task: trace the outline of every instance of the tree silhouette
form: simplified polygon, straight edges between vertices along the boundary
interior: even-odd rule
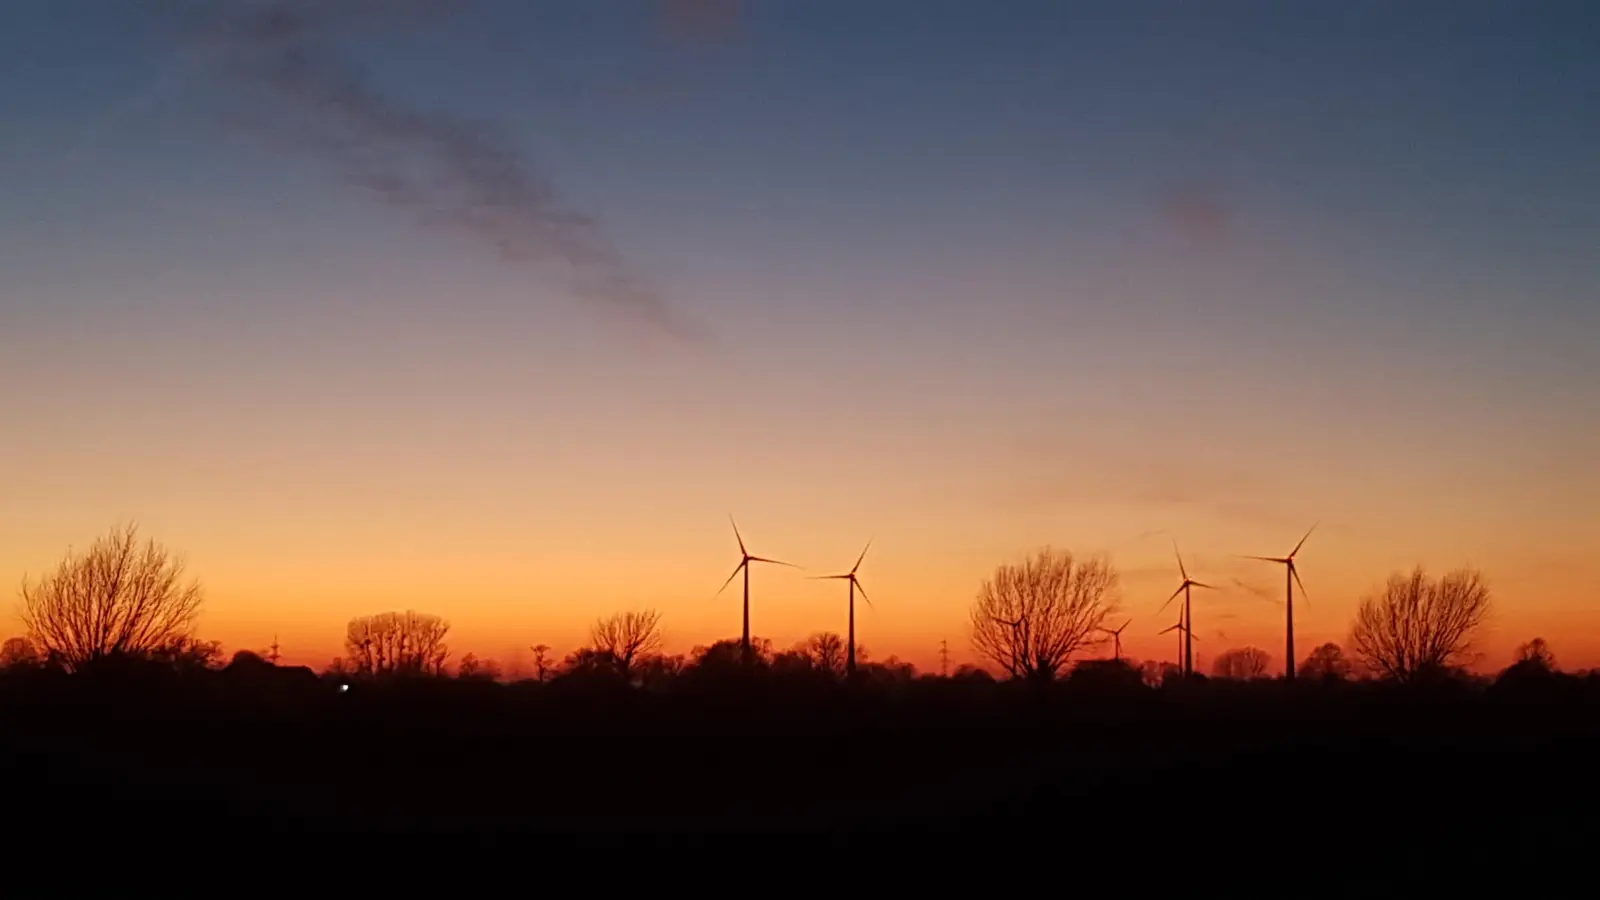
[[[1327,642],[1314,649],[1298,667],[1298,675],[1308,679],[1343,680],[1350,678],[1352,667],[1351,663],[1337,643]]]
[[[0,669],[7,670],[38,667],[43,664],[44,658],[32,641],[23,635],[6,639],[0,646]]]
[[[183,638],[161,647],[146,656],[149,660],[167,665],[179,670],[191,670],[216,668],[220,665],[223,653],[220,641]]]
[[[457,664],[456,675],[458,679],[476,681],[496,681],[501,677],[502,673],[501,667],[493,660],[481,660],[473,653],[469,652],[463,656]]]
[[[618,686],[630,684],[619,661],[611,651],[586,647],[571,652],[562,662],[557,679],[557,683],[594,685],[613,684]]]
[[[548,680],[550,669],[548,655],[552,648],[546,644],[541,643],[531,646],[530,650],[534,653],[534,663],[537,682],[543,683]]]
[[[425,675],[442,675],[450,652],[445,640],[450,624],[438,616],[408,610],[403,613],[389,612],[352,619],[348,624],[345,642],[347,665],[362,676]]]
[[[1156,688],[1168,683],[1173,683],[1182,680],[1182,667],[1174,663],[1158,660],[1146,660],[1138,666],[1143,681],[1148,687]]]
[[[1363,599],[1352,628],[1350,641],[1357,659],[1372,670],[1400,681],[1410,681],[1456,668],[1468,661],[1474,633],[1484,623],[1491,609],[1490,592],[1479,571],[1460,568],[1434,580],[1419,566],[1409,573],[1394,573],[1381,591]]]
[[[148,658],[162,651],[173,651],[190,640],[205,595],[197,581],[184,578],[184,563],[152,539],[140,545],[135,524],[113,530],[80,554],[69,550],[54,574],[34,583],[23,581],[19,615],[36,647],[74,672],[108,657]]]
[[[610,658],[624,680],[632,681],[636,661],[642,656],[659,652],[663,642],[659,626],[661,616],[653,608],[638,612],[623,612],[599,619],[590,628],[590,650]]]
[[[750,654],[746,662],[741,638],[721,639],[709,645],[696,646],[692,651],[686,673],[700,682],[734,680],[770,669],[775,657],[770,639],[752,636]]]
[[[650,691],[664,689],[681,675],[686,665],[686,661],[682,655],[666,655],[659,653],[653,653],[640,658],[634,664],[640,686],[645,690]]]
[[[1101,556],[1079,561],[1069,552],[1046,548],[1017,564],[1002,564],[981,587],[970,613],[973,647],[979,655],[1005,670],[1011,677],[1043,682],[1054,679],[1076,650],[1088,643],[1115,607],[1118,579],[1115,569]]]
[[[1514,660],[1514,664],[1526,664],[1555,672],[1558,668],[1555,656],[1549,648],[1548,643],[1541,637],[1535,637],[1530,641],[1521,645],[1517,649]]]
[[[842,676],[845,671],[847,650],[845,641],[839,634],[829,631],[823,631],[812,635],[794,648],[794,652],[803,657],[814,670]],[[858,649],[858,663],[865,662]]]
[[[1215,677],[1241,680],[1247,680],[1264,676],[1270,665],[1270,655],[1261,649],[1251,646],[1226,650],[1219,654],[1213,662],[1213,673]]]

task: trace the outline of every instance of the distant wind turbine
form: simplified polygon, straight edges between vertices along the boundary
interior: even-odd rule
[[[1175,630],[1179,632],[1177,646],[1178,656],[1180,664],[1184,661],[1185,650],[1191,637],[1190,630],[1184,620],[1182,612],[1180,612],[1180,617],[1177,623],[1157,633],[1164,634]],[[1185,668],[1184,675],[1189,674]]]
[[[1130,619],[1117,629],[1110,629],[1100,628],[1101,631],[1112,636],[1114,643],[1114,660],[1120,660],[1121,647],[1120,642],[1120,635],[1128,626],[1132,620]]]
[[[870,608],[871,602],[864,589],[860,584],[856,574],[872,542],[870,538],[856,563],[849,572],[842,574],[819,576],[810,576],[814,579],[825,580],[846,580],[849,584],[849,612],[846,671],[847,677],[854,677],[856,670],[855,606],[855,596],[858,591]]]
[[[1184,648],[1180,661],[1185,675],[1193,675],[1192,640],[1192,614],[1190,588],[1197,587],[1215,590],[1213,586],[1193,580],[1188,576],[1174,539],[1173,546],[1183,580],[1176,590],[1163,604],[1157,615],[1181,594],[1184,598],[1183,609],[1181,620],[1183,624]]]
[[[743,570],[743,624],[741,646],[742,657],[747,663],[751,658],[750,615],[750,596],[749,563],[758,562],[800,568],[794,564],[773,559],[755,556],[749,554],[731,514],[729,518],[741,551],[741,561],[713,597],[718,596]]]
[[[1294,587],[1298,582],[1303,598],[1307,593],[1299,577],[1295,561],[1295,556],[1318,525],[1314,524],[1286,557],[1243,556],[1245,558],[1282,564],[1286,566],[1286,664],[1285,679],[1291,681],[1295,678],[1295,659],[1293,609]]]

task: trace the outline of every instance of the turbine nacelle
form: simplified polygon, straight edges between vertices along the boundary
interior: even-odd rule
[[[814,580],[845,580],[851,583],[855,591],[859,593],[871,608],[873,604],[859,581],[857,573],[872,543],[870,538],[851,570],[845,573],[808,577]]]

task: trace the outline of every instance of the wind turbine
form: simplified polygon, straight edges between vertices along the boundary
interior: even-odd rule
[[[856,670],[855,607],[855,597],[858,590],[870,608],[871,602],[864,589],[860,584],[856,574],[872,542],[870,538],[856,563],[848,573],[822,576],[811,576],[811,578],[821,580],[846,580],[849,584],[849,615],[846,668],[847,677],[854,677]]]
[[[1300,579],[1295,562],[1296,555],[1317,525],[1315,523],[1290,553],[1283,557],[1244,556],[1244,558],[1283,564],[1286,568],[1286,664],[1285,679],[1291,681],[1295,678],[1295,662],[1293,608],[1294,586],[1298,582],[1303,596],[1307,593]]]
[[[742,657],[747,663],[751,657],[750,618],[750,596],[749,563],[758,562],[800,568],[794,564],[773,559],[755,556],[749,554],[731,514],[729,518],[741,551],[741,561],[716,593],[717,597],[743,570],[743,624],[741,646]]]
[[[1188,576],[1174,539],[1173,546],[1183,580],[1177,589],[1163,604],[1157,615],[1181,593],[1184,598],[1183,610],[1180,622],[1183,627],[1184,648],[1180,660],[1185,675],[1193,675],[1192,656],[1192,615],[1190,589],[1196,587],[1215,589],[1213,586],[1193,580]]]
[[[1157,633],[1164,634],[1175,630],[1179,632],[1177,649],[1180,662],[1183,661],[1187,642],[1192,639],[1190,628],[1186,625],[1182,611],[1177,623]],[[1185,668],[1185,675],[1189,674]]]
[[[1131,619],[1115,630],[1102,628],[1101,631],[1112,636],[1114,643],[1114,659],[1120,661],[1120,635],[1132,621]]]

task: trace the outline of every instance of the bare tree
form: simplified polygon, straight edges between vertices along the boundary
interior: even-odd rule
[[[1364,598],[1353,623],[1350,640],[1356,656],[1366,667],[1405,682],[1458,667],[1469,661],[1473,637],[1491,611],[1491,596],[1486,583],[1478,571],[1460,568],[1434,580],[1419,566],[1410,573],[1394,573],[1382,591]]]
[[[389,612],[352,619],[348,624],[345,645],[348,663],[358,674],[370,676],[409,675],[442,675],[450,652],[444,640],[451,625],[439,616],[407,610],[403,613]]]
[[[1314,649],[1300,665],[1297,670],[1297,674],[1308,679],[1341,680],[1347,679],[1351,676],[1352,665],[1340,646],[1333,642],[1327,642]]]
[[[845,667],[846,647],[844,639],[836,633],[828,631],[813,634],[795,649],[808,659],[813,669],[840,675],[844,674]]]
[[[73,671],[110,657],[147,658],[189,644],[204,597],[198,581],[184,579],[184,562],[153,540],[139,544],[136,524],[113,529],[80,554],[69,550],[54,574],[34,583],[23,580],[19,615],[35,645]]]
[[[631,680],[635,664],[641,657],[659,652],[664,641],[659,627],[661,615],[651,608],[643,611],[619,613],[598,620],[590,627],[590,647],[596,654],[609,655],[623,677]]]
[[[1241,680],[1247,680],[1264,676],[1270,664],[1270,655],[1261,649],[1250,646],[1230,649],[1219,654],[1213,662],[1213,673],[1216,677]]]
[[[503,671],[499,664],[493,660],[481,660],[473,653],[469,652],[461,658],[457,665],[457,678],[462,680],[485,681],[497,681],[502,677]]]
[[[1002,564],[981,587],[970,612],[973,647],[978,654],[1002,668],[1014,678],[1048,681],[1054,679],[1076,650],[1090,643],[1106,617],[1116,610],[1118,578],[1115,570],[1103,556],[1077,561],[1070,552],[1046,548],[1017,564]]]
[[[552,648],[546,644],[540,643],[529,648],[534,654],[534,664],[537,681],[542,683],[548,680],[550,672],[550,665],[548,655]]]
[[[1514,663],[1537,667],[1556,672],[1558,666],[1554,655],[1545,639],[1541,637],[1535,637],[1530,641],[1519,646],[1516,651]]]

